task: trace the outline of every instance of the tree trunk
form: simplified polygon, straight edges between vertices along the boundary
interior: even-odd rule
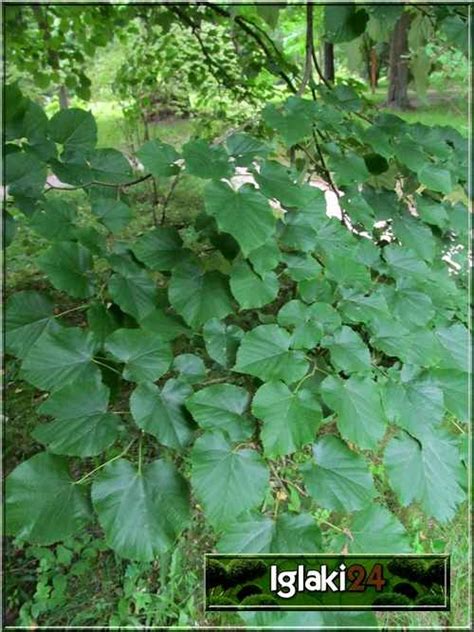
[[[324,42],[324,77],[328,82],[333,83],[335,78],[334,55],[334,47],[333,43],[329,42]]]
[[[68,92],[66,87],[67,86],[61,85],[59,89],[58,94],[59,99],[60,109],[67,109],[69,106],[69,97]]]
[[[399,109],[408,109],[410,105],[407,92],[408,86],[408,31],[412,15],[405,10],[395,25],[390,44],[389,71],[389,84],[387,102],[388,107]]]
[[[370,50],[370,82],[372,93],[374,93],[378,83],[378,62],[376,50],[374,46]]]

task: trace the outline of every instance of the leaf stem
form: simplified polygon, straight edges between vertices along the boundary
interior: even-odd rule
[[[319,520],[320,525],[321,524],[325,524],[334,529],[342,533],[346,534],[346,531],[343,529],[325,520]]]
[[[457,429],[463,434],[465,434],[465,430],[453,419],[451,418],[450,420]]]
[[[54,315],[54,318],[58,318],[70,313],[88,308],[90,306],[87,304],[82,304],[80,305],[75,307],[64,311]]]
[[[295,388],[294,392],[296,393],[304,382],[308,379],[314,376],[315,373],[318,369],[315,365],[311,372],[302,378],[298,383]]]
[[[113,372],[121,376],[121,372],[114,368],[102,362],[95,358],[92,358],[92,361],[97,364],[103,367],[108,369]]]
[[[142,472],[142,453],[143,435],[143,431],[142,431],[139,439],[138,452],[138,475],[141,476]]]
[[[81,484],[91,476],[98,471],[107,465],[124,456],[129,450],[133,444],[137,439],[133,439],[123,451],[95,468],[73,483],[75,485]]]

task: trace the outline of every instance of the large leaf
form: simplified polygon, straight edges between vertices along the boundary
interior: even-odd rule
[[[293,329],[291,347],[297,349],[312,349],[318,344],[324,333],[331,333],[340,327],[341,323],[340,317],[337,311],[330,305],[326,303],[314,303],[308,306],[298,300],[292,300],[285,304],[280,310],[277,317],[279,325]]]
[[[8,299],[5,316],[6,334],[6,350],[20,358],[24,357],[41,334],[46,330],[51,330],[58,327],[53,316],[53,305],[49,298],[37,292],[31,291],[22,291],[14,294]]]
[[[237,354],[237,358],[234,370],[241,373],[246,373],[267,381],[274,381],[281,380],[287,384],[291,384],[301,379],[308,370],[308,362],[303,353],[289,350],[291,339],[290,334],[276,325],[261,325],[246,333],[243,338]]]
[[[86,248],[75,242],[66,241],[55,243],[38,258],[38,263],[40,267],[46,274],[56,288],[66,292],[71,296],[81,298],[89,297],[93,292],[94,285],[90,275],[92,264],[92,259],[91,252]]]
[[[290,170],[285,166],[273,161],[266,161],[260,170],[254,177],[264,195],[269,199],[274,198],[281,202],[282,205],[289,207],[303,207],[319,196],[318,190],[313,187],[299,185],[296,180],[296,175],[292,175]]]
[[[348,530],[349,534],[344,540],[341,536],[337,540],[342,546],[344,542],[350,554],[383,554],[406,553],[412,551],[407,532],[397,517],[384,507],[378,504],[372,504],[370,507],[354,514],[353,520]]]
[[[444,403],[447,409],[461,422],[467,422],[469,419],[469,374],[447,369],[438,369],[430,371],[430,376],[438,383],[442,390],[444,395]]]
[[[108,286],[109,292],[115,303],[126,313],[130,314],[138,321],[142,320],[152,313],[157,306],[156,293],[157,293],[155,284],[146,272],[142,271],[131,275],[113,274],[111,277]]]
[[[375,449],[379,440],[384,436],[386,422],[381,405],[379,387],[374,381],[367,377],[353,376],[347,380],[343,380],[337,377],[329,376],[322,382],[321,389],[324,401],[338,414],[337,423],[342,436],[348,441],[354,443],[362,449]]]
[[[466,374],[469,370],[470,344],[468,328],[458,322],[445,327],[435,330],[435,335],[442,350],[441,359],[439,366],[440,368],[466,372]]]
[[[198,328],[211,318],[223,318],[232,312],[232,306],[227,281],[224,275],[217,271],[206,272],[192,263],[184,263],[174,269],[168,289],[170,302],[176,310],[192,328]]]
[[[263,515],[250,515],[244,519],[239,520],[228,526],[217,543],[217,550],[222,553],[243,554],[276,553],[288,554],[297,553],[318,553],[321,549],[321,532],[314,519],[311,515],[304,513],[297,515],[284,513],[279,515],[275,520]]]
[[[266,456],[273,458],[293,453],[315,438],[316,431],[321,421],[321,409],[317,399],[313,392],[304,388],[293,392],[282,382],[270,382],[263,385],[257,390],[252,403],[252,413],[264,422],[260,435]]]
[[[206,387],[195,393],[187,400],[186,405],[193,417],[200,427],[206,430],[219,430],[228,435],[232,441],[241,441],[248,438],[253,433],[253,425],[245,415],[249,402],[249,395],[245,389],[231,384],[217,384]]]
[[[326,202],[323,193],[315,188],[315,195],[308,204],[296,211],[287,212],[283,218],[284,226],[281,236],[282,243],[290,248],[297,249],[306,252],[314,251],[316,246],[316,240],[320,226],[327,221],[326,210]]]
[[[132,218],[132,212],[129,206],[119,199],[115,199],[106,197],[94,197],[91,204],[91,208],[92,212],[111,232],[116,233],[121,231],[129,223]]]
[[[313,101],[300,98],[296,96],[291,96],[283,103],[277,105],[271,104],[267,105],[263,111],[262,116],[267,125],[278,132],[288,146],[292,146],[311,135],[317,111],[316,105]]]
[[[152,230],[147,232],[137,239],[134,244],[132,250],[136,257],[148,267],[154,270],[165,271],[172,270],[177,264],[181,262],[186,251],[183,248],[183,243],[176,229],[168,227],[157,227]]]
[[[351,5],[329,5],[325,7],[324,20],[325,38],[329,41],[335,43],[348,42],[360,36],[365,30],[369,17],[365,10]]]
[[[187,446],[192,438],[192,428],[188,420],[184,404],[192,392],[192,387],[177,380],[171,379],[160,389],[152,383],[142,383],[137,386],[130,398],[130,409],[134,420],[138,427],[156,437],[160,443],[168,447],[180,450]]]
[[[418,172],[418,177],[421,184],[425,185],[428,189],[448,195],[452,192],[454,185],[451,172],[448,170],[430,163],[425,163]]]
[[[354,330],[349,327],[343,326],[341,329],[331,336],[322,340],[322,346],[330,350],[331,362],[337,370],[345,372],[346,374],[358,372],[366,372],[370,371],[371,365],[370,353],[368,348],[360,337]]]
[[[233,190],[229,185],[223,182],[212,182],[207,185],[204,193],[207,212],[216,218],[219,229],[232,235],[240,245],[243,254],[246,258],[251,251],[256,249],[269,240],[274,233],[276,220],[266,198],[250,185],[244,185],[237,191]]]
[[[145,143],[136,153],[137,156],[147,170],[155,177],[168,177],[179,173],[179,167],[176,163],[180,156],[172,146],[162,142],[157,139],[155,139]]]
[[[271,272],[267,272],[261,276],[254,272],[246,261],[238,261],[233,265],[230,277],[230,287],[233,295],[239,303],[242,309],[260,308],[267,304],[272,302],[277,296],[279,289],[278,279],[275,273]]]
[[[119,329],[111,334],[107,339],[105,349],[119,361],[125,364],[123,375],[125,379],[137,382],[149,381],[153,382],[159,379],[169,368],[173,357],[169,344],[165,342],[159,334],[139,329]]]
[[[313,447],[313,461],[302,466],[303,477],[305,485],[311,495],[318,504],[327,509],[343,512],[350,512],[362,509],[371,504],[376,494],[375,487],[366,462],[363,457],[350,450],[340,439],[332,435],[324,435]]]
[[[69,384],[56,391],[42,404],[38,410],[41,414],[55,416],[55,421],[36,427],[32,434],[34,438],[47,446],[49,451],[58,454],[86,457],[99,454],[114,442],[118,434],[118,416],[107,412],[109,397],[109,389],[96,378],[84,378],[79,384],[75,383]]]
[[[38,198],[41,194],[46,182],[46,168],[45,164],[39,161],[33,154],[24,152],[8,153],[5,158],[5,182],[8,187],[8,191],[10,195],[15,196],[20,195],[33,198]]]
[[[236,132],[229,137],[226,141],[226,146],[229,154],[234,158],[236,166],[241,166],[250,167],[256,156],[265,156],[270,152],[270,147],[262,141],[244,133]]]
[[[92,500],[107,541],[111,548],[122,557],[140,561],[151,562],[172,547],[181,531],[186,528],[190,518],[188,486],[173,464],[161,460],[157,460],[144,466],[141,471],[137,471],[131,463],[123,458],[106,466],[97,477],[92,486]]]
[[[433,380],[424,378],[404,383],[390,382],[385,386],[383,393],[384,405],[387,416],[390,421],[399,425],[413,435],[417,436],[433,426],[439,425],[444,415],[444,407],[443,392]]]
[[[172,314],[168,314],[163,308],[156,308],[141,320],[140,324],[143,329],[150,331],[160,336],[165,341],[171,341],[183,334],[188,335],[190,334],[190,330],[185,326],[183,320]]]
[[[465,495],[461,487],[458,474],[460,457],[458,448],[453,437],[444,431],[440,430],[432,431],[426,430],[418,441],[406,433],[392,439],[387,446],[385,454],[385,465],[390,483],[404,507],[415,501],[419,502],[427,514],[443,522],[450,520],[455,514],[458,504],[464,499]]]
[[[129,162],[125,156],[118,150],[109,148],[98,149],[91,155],[90,164],[93,170],[94,180],[99,182],[111,184],[122,184],[127,182],[132,176],[132,170]]]
[[[203,139],[190,141],[183,146],[183,155],[187,170],[192,175],[205,179],[218,179],[230,176],[232,172],[232,168],[226,151],[221,147],[212,147]]]
[[[70,477],[67,461],[61,457],[40,453],[19,465],[6,479],[6,502],[5,506],[6,532],[36,544],[49,545],[73,536],[84,527],[90,517],[88,504],[83,494]]]
[[[212,318],[203,326],[203,335],[207,353],[213,360],[225,367],[228,368],[235,364],[237,349],[244,333],[237,325],[228,325],[216,318]]]
[[[262,502],[269,483],[269,474],[261,456],[255,450],[247,449],[235,449],[229,441],[219,431],[202,435],[195,443],[192,453],[192,486],[199,501],[203,506],[207,519],[213,526],[218,527],[231,523],[236,517],[245,512],[255,508]]]
[[[74,239],[76,235],[76,227],[74,223],[76,216],[76,208],[72,204],[60,199],[51,198],[51,197],[41,202],[40,208],[36,211],[30,221],[30,225],[34,231],[38,233],[50,241],[58,240],[59,241]]]
[[[94,148],[97,141],[97,126],[93,115],[89,112],[76,108],[72,108],[58,111],[51,119],[49,126],[51,138],[57,143],[63,144],[66,150],[83,153]]]
[[[45,390],[52,390],[62,386],[69,382],[83,379],[98,373],[97,366],[93,363],[93,359],[95,343],[92,334],[78,328],[68,328],[55,331],[45,331],[37,340],[24,359],[21,368],[22,377],[38,388]]]

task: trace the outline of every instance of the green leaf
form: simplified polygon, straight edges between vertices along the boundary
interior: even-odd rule
[[[341,288],[340,292],[342,295],[343,299],[339,304],[339,308],[343,314],[345,319],[351,322],[368,324],[381,322],[383,323],[390,319],[390,313],[385,296],[379,292],[375,292],[367,296],[355,290],[351,289]]]
[[[419,502],[426,513],[442,522],[448,521],[455,515],[458,504],[464,500],[465,496],[458,479],[458,471],[460,458],[458,447],[453,436],[442,430],[430,431],[426,430],[420,440],[415,439],[405,432],[399,437],[394,437],[387,446],[384,461],[390,483],[404,507],[415,501]]]
[[[176,229],[165,227],[157,227],[152,230],[144,234],[135,241],[132,248],[134,255],[148,267],[153,270],[166,271],[170,271],[182,261],[186,252],[183,248],[183,243]]]
[[[30,226],[38,233],[50,241],[75,239],[76,229],[74,222],[76,218],[76,210],[74,206],[60,199],[50,198],[41,202],[40,208],[35,212],[30,221]]]
[[[66,150],[82,153],[94,149],[97,141],[97,126],[94,118],[92,114],[83,110],[74,108],[61,110],[52,117],[49,123],[49,129],[51,138],[57,143],[62,144]]]
[[[249,185],[244,185],[237,191],[233,190],[229,185],[223,182],[211,182],[205,187],[204,194],[206,211],[216,219],[219,229],[232,235],[240,245],[244,257],[270,240],[275,231],[276,220],[266,198],[259,192]]]
[[[291,211],[286,213],[283,219],[285,225],[281,235],[281,241],[285,246],[306,252],[311,252],[315,250],[316,240],[321,224],[327,220],[326,211],[326,202],[322,192],[315,188],[315,196],[308,204],[296,211]]]
[[[53,316],[53,305],[49,298],[37,292],[31,291],[23,291],[13,294],[7,301],[5,317],[6,335],[6,350],[19,358],[24,358],[32,346],[44,331],[51,331],[58,327]]]
[[[364,33],[369,17],[368,13],[364,10],[351,5],[329,5],[325,7],[324,18],[324,23],[325,37],[329,42],[338,43],[351,41]]]
[[[311,134],[317,111],[316,104],[312,101],[303,99],[296,96],[291,96],[284,102],[278,105],[268,104],[264,109],[262,113],[262,118],[269,127],[275,130],[281,135],[287,146],[292,146],[303,140]]]
[[[322,418],[320,405],[315,395],[308,389],[303,388],[293,392],[282,382],[270,382],[262,385],[257,391],[252,401],[252,413],[264,422],[260,434],[266,456],[273,458],[293,453],[314,439]]]
[[[342,436],[348,441],[354,443],[362,449],[375,449],[385,433],[386,421],[381,404],[378,384],[368,377],[352,376],[347,381],[330,375],[321,383],[321,390],[323,398],[327,405],[338,414],[337,423]]]
[[[120,232],[123,228],[129,224],[133,216],[130,207],[119,199],[114,199],[103,197],[94,197],[91,203],[91,208],[92,212],[104,226],[114,233]]]
[[[306,513],[295,515],[282,513],[275,520],[262,515],[249,515],[246,519],[241,519],[228,526],[222,536],[217,543],[217,550],[221,553],[243,554],[276,553],[292,554],[297,553],[315,553],[321,551],[321,532],[313,517]]]
[[[178,317],[172,314],[168,314],[163,308],[157,308],[140,321],[141,327],[146,330],[157,334],[165,341],[171,341],[182,335],[189,335],[190,331],[184,324],[184,322]]]
[[[405,216],[398,218],[394,218],[393,223],[393,230],[396,237],[404,246],[409,248],[419,256],[426,261],[432,262],[436,253],[436,246],[434,237],[432,231],[428,226],[424,225],[418,220],[412,217]]]
[[[234,157],[236,167],[250,167],[257,156],[265,157],[270,152],[270,147],[260,140],[244,133],[237,132],[231,135],[226,141],[226,145],[229,155]]]
[[[99,182],[111,184],[125,184],[133,175],[130,164],[125,156],[120,152],[115,149],[105,148],[107,149],[98,149],[91,155],[90,163],[93,173],[94,180]]]
[[[308,363],[303,353],[289,350],[291,339],[290,334],[276,325],[261,325],[244,334],[237,354],[237,358],[234,370],[238,372],[252,375],[266,381],[274,381],[281,380],[287,384],[291,384],[301,379],[306,373],[308,369]]]
[[[230,164],[228,155],[223,147],[211,147],[203,138],[198,140],[190,141],[183,146],[183,156],[185,160],[187,171],[192,175],[205,179],[219,179],[229,177],[232,173],[232,168]]]
[[[467,422],[469,419],[469,393],[468,384],[469,376],[467,373],[463,373],[449,369],[438,369],[430,371],[430,376],[438,383],[442,390],[444,395],[444,402],[447,409],[461,422]]]
[[[318,319],[313,313],[312,307],[305,304],[298,300],[292,300],[285,304],[279,311],[277,316],[278,324],[293,330],[291,341],[292,348],[299,349],[313,349],[319,342],[323,334],[323,328]]]
[[[237,350],[244,333],[237,325],[227,325],[214,317],[204,324],[203,331],[204,341],[208,355],[216,362],[225,367],[229,368],[235,364]]]
[[[314,500],[321,506],[332,511],[349,512],[362,509],[370,505],[377,494],[366,462],[363,457],[350,450],[343,441],[333,435],[324,435],[313,447],[313,461],[300,467],[305,485]]]
[[[454,185],[452,178],[451,172],[448,170],[429,163],[425,163],[418,172],[418,176],[420,183],[424,185],[429,189],[448,195],[453,191]]]
[[[273,270],[278,264],[280,260],[280,251],[276,242],[276,241],[271,240],[250,253],[248,257],[255,271],[258,274],[263,276],[267,272]]]
[[[394,245],[384,247],[384,257],[391,269],[395,278],[406,276],[415,280],[422,280],[429,275],[429,269],[425,262],[416,255],[411,249],[401,247]]]
[[[215,317],[220,319],[233,312],[232,305],[226,277],[218,271],[204,272],[204,270],[190,262],[186,262],[174,268],[168,290],[170,303],[174,308],[184,319],[188,325],[194,329],[198,328],[211,318]]]
[[[368,508],[356,513],[349,528],[351,536],[344,540],[351,554],[384,554],[406,553],[412,551],[409,541],[409,536],[399,519],[386,508],[378,504],[373,504]],[[338,540],[342,543],[342,538]]]
[[[8,193],[13,196],[21,195],[27,197],[36,198],[41,195],[46,182],[46,165],[38,160],[33,154],[24,152],[9,153],[5,157],[5,183],[8,188]]]
[[[322,340],[322,346],[330,351],[331,362],[338,371],[342,371],[347,374],[358,372],[366,372],[371,370],[371,361],[369,349],[365,344],[362,339],[354,330],[344,325],[342,328],[331,336]]]
[[[438,368],[469,372],[470,343],[468,329],[463,325],[459,323],[455,323],[446,327],[440,328],[434,332],[442,350],[441,360]]]
[[[155,284],[146,272],[142,271],[131,275],[113,274],[110,279],[108,286],[108,290],[115,303],[126,313],[131,315],[139,322],[151,314],[157,305],[156,296],[156,288]]]
[[[124,364],[123,377],[127,380],[137,382],[156,381],[169,369],[173,356],[170,345],[162,339],[161,335],[140,329],[119,329],[114,332],[106,339],[105,348],[115,359]]]
[[[241,260],[235,262],[232,268],[230,278],[230,287],[233,295],[243,309],[260,308],[276,299],[279,289],[278,279],[275,273],[271,272],[266,273],[261,276],[255,273],[246,261]]]
[[[248,438],[253,432],[254,426],[245,415],[249,402],[249,395],[245,389],[231,384],[217,384],[206,387],[195,393],[187,400],[186,405],[195,420],[202,429],[211,431],[218,430],[228,435],[230,441],[242,441]]]
[[[85,526],[90,517],[88,504],[80,488],[74,485],[65,459],[45,453],[40,453],[19,465],[6,479],[6,502],[5,507],[6,533],[16,536],[34,544],[49,545],[73,536]]]
[[[409,288],[400,288],[395,290],[394,288],[386,288],[385,295],[392,314],[408,328],[423,327],[434,317],[435,311],[432,300],[428,294]]]
[[[299,281],[312,279],[319,276],[322,269],[320,264],[310,255],[303,255],[287,254],[283,256],[283,260],[287,267],[287,272],[294,281]]]
[[[123,458],[106,466],[97,477],[92,486],[92,500],[108,544],[117,554],[124,558],[147,562],[153,561],[160,555],[172,548],[178,536],[188,525],[190,518],[188,486],[173,464],[160,460],[145,465],[141,471],[137,471],[131,463]]]
[[[440,424],[444,415],[444,402],[442,390],[430,379],[425,378],[403,383],[391,381],[386,385],[382,394],[385,411],[390,422],[395,423],[413,435],[417,437],[427,429]]]
[[[24,359],[21,368],[22,377],[38,388],[45,390],[52,390],[62,386],[69,382],[80,380],[98,373],[98,368],[93,364],[94,346],[94,340],[91,333],[78,328],[68,328],[55,331],[44,331],[32,347]]]
[[[32,434],[35,439],[47,446],[50,452],[58,454],[85,457],[98,455],[111,445],[116,440],[118,433],[118,423],[119,419],[117,415],[107,413],[109,398],[109,389],[97,378],[84,378],[80,384],[75,383],[69,384],[54,392],[38,409],[41,414],[55,417],[54,421],[36,427]]]
[[[296,177],[289,168],[274,161],[266,161],[263,165],[259,172],[255,174],[255,179],[259,186],[262,193],[269,199],[274,198],[280,201],[282,205],[289,207],[303,207],[310,203],[313,198],[318,198],[318,190],[313,187],[300,185],[296,181]]]
[[[191,387],[177,380],[172,379],[167,381],[162,389],[151,383],[140,383],[133,392],[130,399],[130,409],[134,420],[138,427],[156,437],[161,444],[174,449],[181,450],[189,444],[192,438],[192,429],[183,405],[192,392]]]
[[[178,173],[180,169],[176,162],[180,157],[174,148],[169,144],[163,143],[159,140],[155,139],[147,142],[135,153],[137,157],[148,171],[155,177],[169,177]]]
[[[68,241],[54,243],[41,255],[37,259],[39,267],[48,277],[55,288],[64,291],[71,296],[79,298],[85,298],[92,295],[94,288],[94,284],[90,276],[92,269],[92,259],[91,252],[86,248],[77,243]]]
[[[206,378],[206,367],[201,357],[190,353],[184,353],[175,357],[172,368],[179,373],[179,379],[190,384],[194,384],[200,382]]]
[[[220,527],[230,523],[241,514],[255,508],[262,503],[269,484],[269,474],[261,456],[254,449],[235,449],[229,441],[220,432],[204,433],[195,443],[192,452],[192,486],[196,496],[203,507],[207,520],[215,527]]]

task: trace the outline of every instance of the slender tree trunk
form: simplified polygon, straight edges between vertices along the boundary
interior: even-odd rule
[[[410,105],[407,92],[408,88],[408,31],[412,15],[405,10],[395,25],[390,44],[389,69],[389,84],[387,102],[387,106],[398,109],[408,109]]]
[[[69,97],[68,92],[66,86],[62,85],[59,88],[58,94],[60,107],[61,109],[65,109],[69,107]]]
[[[333,43],[329,42],[324,42],[324,77],[328,82],[333,83],[335,76],[334,53],[334,47]]]
[[[370,81],[372,93],[374,93],[378,83],[378,64],[377,55],[375,47],[370,48]]]

